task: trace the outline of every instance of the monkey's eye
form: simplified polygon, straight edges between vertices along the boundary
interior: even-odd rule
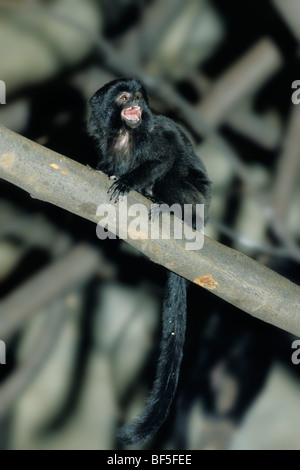
[[[136,96],[137,100],[141,100],[142,98],[142,96],[140,92],[136,93]]]
[[[117,101],[120,103],[124,102],[130,99],[130,94],[128,93],[122,92],[124,93],[122,93],[118,96]]]

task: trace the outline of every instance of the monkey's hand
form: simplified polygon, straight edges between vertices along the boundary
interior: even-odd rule
[[[110,187],[108,191],[108,193],[112,193],[110,197],[110,201],[114,199],[115,204],[116,203],[120,200],[121,200],[129,193],[132,188],[126,183],[123,178],[120,178],[120,179],[114,182]]]

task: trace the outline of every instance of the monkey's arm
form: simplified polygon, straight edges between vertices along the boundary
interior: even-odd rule
[[[149,188],[151,188],[157,180],[161,179],[169,170],[173,163],[173,159],[169,157],[169,160],[157,160],[159,159],[144,162],[134,169],[124,174],[115,182],[110,186],[108,193],[112,192],[110,199],[115,199],[115,203],[121,198],[129,193],[130,190],[136,190],[142,193]]]

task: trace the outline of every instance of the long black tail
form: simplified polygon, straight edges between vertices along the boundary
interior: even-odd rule
[[[175,394],[176,390],[183,353],[183,349],[185,337],[186,321],[186,280],[174,273],[170,273],[168,279],[163,308],[163,322],[161,348],[156,375],[152,391],[147,400],[145,407],[140,416],[131,423],[122,428],[118,434],[119,439],[125,444],[138,446],[143,442],[153,436],[165,420],[167,416]]]

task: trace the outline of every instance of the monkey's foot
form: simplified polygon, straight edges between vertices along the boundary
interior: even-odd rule
[[[123,199],[129,193],[130,189],[130,187],[124,183],[119,179],[119,180],[114,182],[111,186],[108,191],[108,193],[112,193],[110,197],[110,201],[111,200],[115,199],[115,203]]]

